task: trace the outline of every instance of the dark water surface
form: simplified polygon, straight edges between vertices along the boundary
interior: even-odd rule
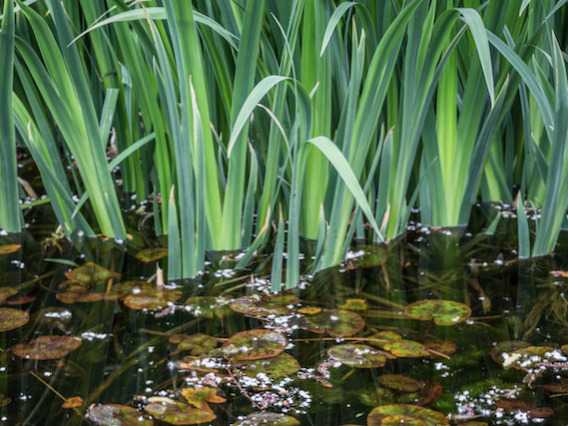
[[[131,218],[134,240],[125,243],[81,240],[75,247],[50,235],[52,228],[34,226],[16,239],[0,235],[0,244],[21,243],[19,251],[0,256],[0,286],[18,291],[1,306],[27,311],[31,318],[25,325],[0,333],[0,405],[0,422],[10,425],[77,424],[136,424],[108,420],[119,408],[99,404],[121,404],[138,410],[133,419],[156,419],[175,409],[211,425],[252,424],[347,425],[380,424],[369,415],[375,407],[384,406],[391,412],[419,418],[427,425],[444,424],[429,409],[447,416],[447,424],[552,424],[568,424],[568,360],[561,348],[568,343],[568,302],[565,297],[566,244],[562,240],[555,255],[532,260],[516,260],[516,221],[504,217],[492,236],[481,232],[489,223],[482,212],[472,220],[471,230],[430,230],[413,223],[407,235],[384,247],[354,246],[345,264],[304,279],[286,298],[267,296],[270,257],[257,259],[247,270],[234,272],[235,256],[214,254],[207,272],[192,281],[169,284],[157,291],[155,278],[148,284],[121,285],[130,280],[148,281],[156,271],[156,263],[166,266],[166,259],[144,264],[134,256],[144,248],[161,245],[149,233],[141,217]],[[462,322],[456,312],[455,325],[438,325],[432,320],[411,319],[407,305],[420,300],[454,301],[469,307],[472,314]],[[80,339],[81,346],[53,359],[26,359],[21,344],[42,336],[68,336]],[[116,278],[84,283],[68,272],[88,261],[119,274]],[[246,415],[263,410],[296,418],[288,423],[241,421]],[[63,399],[77,396],[83,399],[76,408],[62,408]],[[397,356],[388,339],[404,339]],[[409,418],[392,418],[388,424],[401,424]],[[497,210],[485,207],[492,218]],[[265,330],[238,334],[246,330]],[[256,361],[243,359],[265,357]]]

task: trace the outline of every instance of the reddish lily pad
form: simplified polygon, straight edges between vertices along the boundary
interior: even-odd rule
[[[63,357],[80,347],[82,343],[81,339],[77,337],[63,336],[41,336],[27,343],[16,344],[13,348],[13,352],[18,356],[25,359],[41,360],[56,359]]]
[[[340,362],[345,365],[357,368],[375,368],[384,366],[387,359],[392,359],[396,358],[389,353],[374,348],[370,346],[359,344],[346,344],[330,347],[327,351],[328,356],[333,360]]]
[[[501,408],[507,412],[518,412],[516,411],[526,412],[530,417],[535,418],[545,418],[550,416],[554,414],[554,412],[551,408],[547,407],[537,407],[535,403],[530,401],[513,400],[507,399],[495,401],[495,405],[500,408]]]
[[[13,253],[19,250],[21,246],[20,244],[8,244],[4,245],[0,245],[0,256],[8,254]]]
[[[154,289],[152,290],[145,290],[135,294],[129,294],[124,300],[124,304],[131,309],[138,310],[146,309],[151,311],[166,307],[168,303],[177,301],[181,297],[182,291],[171,289],[166,289],[159,291]]]
[[[208,353],[211,350],[217,345],[217,340],[215,337],[211,336],[201,333],[196,333],[192,335],[175,335],[169,338],[170,343],[178,344],[178,351],[190,351],[191,355],[200,355]]]
[[[405,339],[386,343],[383,346],[384,349],[389,351],[397,357],[409,357],[414,358],[427,357],[431,355],[424,345],[418,342],[409,340],[403,340]]]
[[[357,333],[364,327],[365,323],[362,317],[355,313],[350,311],[340,310],[330,310],[324,309],[319,313],[312,315],[303,317],[304,325],[302,328],[318,333],[323,333],[326,331],[333,337],[351,336]]]
[[[380,424],[382,426],[396,426],[400,425],[411,426],[427,426],[427,423],[419,419],[412,417],[404,415],[389,415],[384,418]]]
[[[12,296],[17,294],[19,292],[17,290],[10,287],[0,287],[0,304],[3,304],[8,297]]]
[[[279,316],[282,315],[289,315],[292,311],[292,305],[299,303],[300,301],[296,296],[289,294],[271,294],[269,295],[257,293],[255,294],[240,297],[232,301],[229,305],[232,310],[251,316],[261,317],[273,315]]]
[[[154,420],[143,418],[141,412],[132,407],[118,404],[102,404],[91,406],[86,414],[87,418],[96,424],[101,425],[131,426],[135,426],[139,425],[144,426],[152,426],[155,424]]]
[[[71,397],[66,399],[62,405],[61,407],[66,409],[73,408],[81,407],[83,403],[83,399],[78,396],[74,396],[76,397]]]
[[[30,317],[28,313],[24,311],[18,309],[2,307],[0,309],[0,332],[4,332],[18,328],[24,325],[29,321]]]
[[[106,281],[110,279],[118,278],[120,274],[109,270],[92,262],[89,262],[81,266],[65,273],[66,276],[70,281],[86,285],[95,285]]]
[[[185,311],[188,312],[194,316],[200,318],[223,318],[232,314],[233,311],[228,306],[231,299],[225,296],[194,296],[187,299],[185,303]]]
[[[568,393],[568,379],[566,378],[562,378],[564,379],[561,379],[560,383],[556,383],[544,384],[543,387],[546,390],[550,392],[558,394],[563,393]]]
[[[465,304],[453,301],[445,300],[423,300],[412,303],[404,309],[404,314],[413,319],[422,320],[434,320],[435,325],[447,326],[456,324],[466,320],[471,316],[471,309]]]
[[[423,385],[423,383],[419,381],[408,376],[401,375],[397,374],[385,374],[378,377],[377,379],[380,384],[386,387],[396,390],[404,392],[415,392],[421,389]]]
[[[432,402],[441,397],[443,389],[441,383],[434,381],[430,381],[426,380],[423,384],[422,388],[418,391],[418,399],[414,401],[417,405],[423,406],[428,404]]]
[[[173,401],[166,403],[156,403],[152,402],[144,407],[145,411],[161,421],[176,425],[189,425],[207,422],[214,420],[216,416],[205,403],[204,407],[199,409],[185,403],[177,401]]]
[[[287,346],[288,342],[285,336],[275,331],[262,329],[254,329],[241,332],[234,335],[228,339],[223,346],[222,351],[225,357],[231,359],[231,361],[238,361],[253,360],[274,357],[282,353]]]
[[[244,375],[252,377],[255,377],[260,374],[265,375],[272,379],[274,379],[288,376],[300,370],[300,365],[296,359],[287,353],[282,353],[275,357],[250,361],[241,362],[234,365],[234,368]]]
[[[436,426],[449,425],[449,421],[445,415],[439,412],[426,408],[418,406],[405,404],[392,404],[375,407],[370,413],[367,418],[367,426],[379,426],[386,417],[391,416],[402,415],[423,421],[428,426]]]
[[[248,415],[245,419],[235,422],[233,426],[297,426],[301,423],[296,419],[290,416],[278,413],[264,412],[256,412]]]
[[[23,305],[28,304],[32,302],[36,299],[34,296],[13,296],[8,298],[3,302],[7,305],[12,305],[10,306],[19,305]]]
[[[148,248],[136,253],[135,257],[139,260],[143,262],[149,263],[160,259],[168,255],[168,249],[164,248]]]

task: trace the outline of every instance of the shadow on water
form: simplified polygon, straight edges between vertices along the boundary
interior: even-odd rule
[[[412,222],[407,234],[386,246],[354,245],[342,265],[305,278],[297,290],[276,296],[268,294],[269,258],[257,258],[247,270],[234,272],[235,253],[211,253],[209,269],[195,280],[161,286],[155,264],[165,265],[165,257],[147,262],[139,260],[143,248],[162,246],[136,218],[131,218],[133,240],[122,243],[82,239],[73,246],[39,225],[20,235],[0,237],[0,246],[21,245],[15,251],[0,255],[0,349],[0,421],[9,424],[205,424],[360,425],[399,424],[419,419],[426,424],[557,424],[568,417],[566,402],[568,391],[568,321],[566,239],[562,235],[556,255],[521,261],[516,257],[516,222],[505,218],[491,235],[482,232],[495,212],[507,216],[511,212],[483,206],[468,229],[428,229]],[[160,257],[160,252],[145,253]]]

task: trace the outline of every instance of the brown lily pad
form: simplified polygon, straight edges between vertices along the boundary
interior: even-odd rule
[[[197,408],[185,403],[177,401],[157,403],[152,402],[144,407],[145,411],[161,421],[176,425],[190,425],[208,422],[213,420],[217,417],[206,404],[203,408]]]
[[[106,281],[110,279],[114,279],[119,277],[118,273],[109,270],[92,262],[88,262],[81,266],[65,273],[66,277],[71,281],[79,284],[90,285],[95,285]]]
[[[86,286],[76,285],[64,291],[56,293],[56,298],[63,303],[67,304],[82,303],[90,303],[100,301],[104,299],[104,294],[102,293],[90,291]]]
[[[293,305],[298,303],[301,301],[296,296],[289,294],[265,294],[257,293],[255,294],[240,297],[230,302],[229,307],[234,311],[248,315],[258,317],[263,317],[272,315],[279,316],[292,314]]]
[[[329,310],[325,309],[316,314],[303,317],[303,324],[302,328],[318,333],[328,332],[330,336],[336,337],[349,336],[356,334],[364,327],[365,323],[362,317],[354,312],[342,310]]]
[[[24,325],[29,321],[30,317],[28,313],[24,311],[18,309],[12,308],[0,307],[0,332],[4,332],[18,328]]]
[[[19,305],[23,305],[28,304],[32,302],[36,299],[34,296],[14,296],[7,298],[4,302],[4,304],[12,306]]]
[[[420,341],[427,348],[439,353],[447,355],[452,355],[457,351],[457,347],[455,343],[451,341],[433,337],[429,338]],[[436,355],[435,353],[431,352],[430,353],[431,356]]]
[[[112,300],[123,299],[130,294],[135,294],[139,293],[143,291],[151,291],[156,289],[156,284],[148,282],[139,280],[129,280],[120,282],[112,286],[109,292],[104,295],[104,300]]]
[[[201,333],[196,333],[192,335],[175,335],[169,338],[170,343],[178,344],[178,351],[190,351],[191,355],[200,355],[205,354],[217,346],[217,340],[215,337]]]
[[[66,399],[62,405],[61,407],[66,409],[73,408],[81,407],[83,403],[83,399],[78,396],[74,396],[76,397],[71,397]]]
[[[188,312],[194,316],[200,318],[223,318],[232,314],[234,312],[228,306],[231,299],[225,296],[194,296],[187,299],[184,307],[186,312]]]
[[[456,324],[464,321],[471,316],[471,309],[465,304],[458,302],[446,300],[439,300],[424,300],[415,302],[407,306],[404,310],[405,315],[413,319],[426,321],[429,320],[433,320],[436,325],[447,326]]]
[[[553,383],[545,384],[544,383],[543,388],[549,392],[558,394],[563,393],[568,393],[568,379],[566,378],[562,378],[559,383]]]
[[[327,351],[328,356],[333,360],[341,363],[350,367],[361,368],[376,368],[384,366],[387,359],[394,359],[395,357],[389,353],[374,348],[370,346],[359,344],[346,344],[330,347]]]
[[[57,359],[65,356],[80,347],[82,343],[81,338],[66,336],[41,336],[27,343],[16,344],[12,349],[15,354],[20,357],[26,359],[40,360]]]
[[[278,332],[270,330],[260,329],[254,329],[241,332],[234,335],[227,340],[223,346],[222,351],[225,357],[233,361],[253,360],[274,357],[283,352],[287,345],[288,341],[285,336]]]
[[[422,387],[418,392],[418,399],[413,401],[418,405],[423,406],[428,404],[432,402],[441,397],[443,389],[441,384],[439,382],[426,380],[423,384]]]
[[[159,291],[154,289],[152,290],[145,290],[135,294],[129,294],[124,300],[124,304],[131,309],[138,310],[147,310],[151,311],[167,307],[168,303],[177,301],[181,297],[182,291],[171,289],[166,289]]]
[[[16,295],[19,291],[10,287],[0,287],[0,304],[4,303],[8,297]]]
[[[135,257],[139,260],[146,263],[150,263],[165,257],[168,255],[168,249],[164,248],[147,248],[135,254]]]
[[[439,412],[423,407],[414,405],[402,404],[390,404],[376,407],[370,412],[367,418],[367,426],[379,426],[386,417],[400,415],[423,421],[428,426],[436,426],[449,425],[449,421],[445,415]]]
[[[118,404],[102,404],[91,406],[86,414],[87,418],[96,424],[101,425],[131,426],[135,426],[139,425],[144,426],[152,426],[155,424],[154,420],[143,418],[141,412],[132,407]]]
[[[431,354],[422,343],[414,341],[404,339],[386,343],[383,346],[384,349],[390,352],[397,357],[408,357],[412,358],[429,357]]]
[[[274,379],[288,376],[300,370],[300,365],[296,359],[287,353],[282,353],[279,355],[274,357],[250,361],[240,362],[233,366],[239,373],[247,376],[254,377],[260,374],[266,375],[268,378]]]
[[[396,374],[385,374],[378,377],[377,379],[380,384],[391,389],[404,392],[415,392],[421,389],[423,385],[423,383],[419,381],[408,376]]]
[[[501,408],[507,412],[526,412],[530,417],[535,418],[545,418],[550,416],[554,414],[554,412],[551,408],[547,407],[537,407],[535,403],[531,401],[512,400],[508,399],[503,399],[495,402],[495,405],[500,408]]]
[[[290,416],[284,414],[267,412],[256,412],[248,415],[245,419],[235,422],[233,426],[297,426],[301,423],[296,419]]]
[[[0,256],[8,254],[13,253],[19,250],[21,246],[20,244],[8,244],[4,245],[0,245]]]

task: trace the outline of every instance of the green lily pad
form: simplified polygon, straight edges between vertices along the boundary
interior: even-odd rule
[[[233,426],[297,426],[301,423],[296,419],[290,416],[278,413],[264,412],[256,412],[248,415],[245,419],[235,422]]]
[[[429,320],[433,319],[436,325],[446,326],[456,324],[466,320],[471,316],[471,309],[465,304],[453,301],[445,300],[423,300],[412,303],[404,309],[404,314],[413,319],[422,320]]]
[[[90,291],[87,287],[79,285],[71,287],[65,291],[56,293],[56,298],[63,303],[67,304],[82,303],[90,303],[98,301],[103,300],[104,294],[102,293]]]
[[[0,309],[0,332],[4,332],[18,328],[24,325],[29,321],[30,317],[28,313],[24,311],[18,309],[2,307]]]
[[[402,340],[402,336],[400,334],[390,331],[382,331],[369,336],[367,339],[368,344],[381,348],[383,348],[385,344],[389,343],[393,341]]]
[[[354,312],[342,310],[328,310],[326,309],[316,314],[303,317],[303,324],[302,328],[318,333],[323,333],[326,331],[333,337],[351,336],[357,333],[364,327],[365,323],[362,317]]]
[[[368,309],[368,306],[366,300],[362,299],[354,298],[350,298],[352,299],[347,299],[343,305],[339,306],[339,308],[343,310],[358,311],[364,311]]]
[[[143,310],[145,309],[151,311],[166,307],[168,303],[177,301],[181,297],[182,291],[171,289],[166,289],[159,291],[154,289],[152,290],[144,290],[135,294],[129,294],[124,300],[124,304],[131,309],[138,310]]]
[[[397,357],[409,357],[413,358],[426,357],[430,356],[431,354],[422,343],[414,341],[404,339],[386,343],[383,346],[384,349],[390,352]]]
[[[231,301],[229,305],[232,310],[241,313],[252,316],[263,317],[273,315],[277,316],[288,315],[294,310],[290,306],[298,303],[301,301],[296,296],[289,294],[263,294],[257,293],[251,295],[243,296]]]
[[[449,421],[445,415],[439,412],[426,408],[418,406],[405,404],[390,404],[376,407],[370,412],[367,418],[367,426],[379,426],[386,417],[391,416],[402,415],[423,421],[428,426],[436,426],[449,425]]]
[[[4,245],[0,245],[0,256],[8,254],[13,253],[19,250],[21,246],[20,244],[8,244]]]
[[[104,300],[112,300],[123,299],[130,294],[136,294],[145,291],[151,291],[156,289],[156,284],[148,282],[139,280],[129,280],[120,282],[112,286],[109,292],[104,295]]]
[[[135,257],[139,260],[148,263],[153,262],[167,256],[168,254],[168,249],[164,248],[147,248],[135,254]]]
[[[0,304],[3,304],[8,297],[12,296],[17,294],[19,292],[17,290],[10,287],[0,287]]]
[[[231,299],[225,296],[194,296],[187,299],[184,307],[186,312],[188,312],[194,316],[200,318],[223,318],[232,314],[234,312],[228,306]]]
[[[408,376],[401,375],[397,374],[385,374],[378,377],[377,379],[380,384],[388,388],[404,392],[415,392],[421,389],[423,385],[423,383],[419,381]]]
[[[359,344],[345,344],[331,347],[327,351],[328,356],[332,359],[350,367],[361,368],[375,368],[384,366],[387,359],[392,359],[396,358],[389,353],[374,348],[370,346]]]
[[[161,421],[176,425],[189,425],[202,423],[211,421],[215,419],[216,415],[211,411],[206,404],[204,408],[198,409],[188,404],[177,401],[172,401],[168,403],[153,403],[147,404],[144,408],[145,411]]]
[[[82,343],[81,339],[77,337],[63,336],[51,336],[41,336],[27,343],[16,344],[12,349],[15,354],[20,357],[26,359],[40,360],[57,359],[65,356],[80,347]]]
[[[77,283],[87,285],[95,285],[106,281],[110,279],[114,279],[119,277],[118,273],[109,270],[92,262],[88,262],[81,266],[65,273],[66,277],[71,281]]]
[[[169,342],[178,345],[178,351],[190,351],[191,355],[200,355],[205,354],[217,346],[217,338],[201,333],[196,333],[192,335],[175,335],[170,337]]]
[[[544,363],[548,362],[553,363],[557,362],[557,357],[553,355],[555,348],[548,346],[530,346],[525,348],[519,349],[510,353],[503,363],[504,368],[512,367],[519,370],[527,370],[535,367],[535,364]]]
[[[412,426],[427,426],[427,423],[419,419],[412,417],[404,415],[394,415],[390,416],[386,416],[379,425],[384,426],[395,426],[399,425]]]
[[[260,374],[265,375],[272,379],[275,379],[288,376],[300,370],[300,365],[296,359],[287,353],[282,353],[279,355],[274,357],[250,361],[236,363],[233,367],[241,374],[251,377],[255,377]]]
[[[102,404],[91,406],[86,414],[87,418],[96,424],[102,425],[125,426],[135,426],[139,425],[144,426],[152,426],[155,424],[154,420],[146,419],[142,417],[142,412],[139,411],[132,407],[118,404]]]
[[[503,341],[498,343],[494,346],[490,352],[492,359],[497,363],[501,365],[508,359],[510,353],[516,350],[524,348],[531,346],[530,343],[523,341],[517,340],[515,341]]]
[[[253,360],[274,357],[283,352],[289,342],[284,335],[275,331],[262,329],[254,329],[238,333],[229,338],[222,348],[222,352],[224,356],[232,361],[236,361]]]

